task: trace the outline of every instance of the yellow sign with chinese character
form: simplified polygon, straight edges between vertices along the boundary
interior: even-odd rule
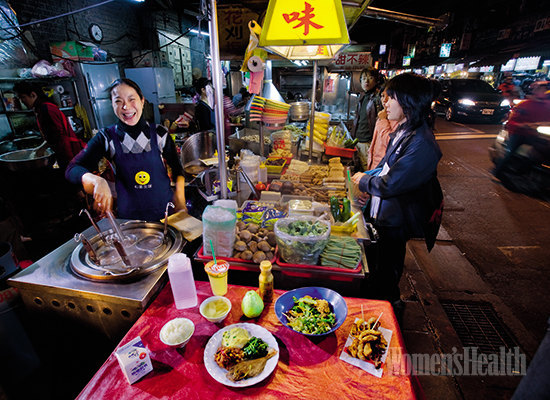
[[[336,52],[345,44],[349,44],[349,37],[343,12],[341,0],[270,0],[259,43],[260,46],[289,58],[311,59],[316,58],[332,58]],[[302,49],[282,49],[287,46],[294,46]]]

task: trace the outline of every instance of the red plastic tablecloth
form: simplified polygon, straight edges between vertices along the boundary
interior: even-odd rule
[[[121,341],[118,348],[139,335],[150,351],[154,370],[133,385],[129,384],[123,374],[113,352],[80,394],[78,399],[186,399],[219,399],[242,398],[277,399],[342,399],[347,398],[406,399],[424,397],[415,377],[405,373],[404,343],[391,307],[388,302],[355,298],[345,298],[348,308],[348,315],[345,322],[335,333],[319,338],[310,339],[283,326],[278,320],[274,311],[275,299],[285,291],[276,290],[273,301],[257,319],[247,319],[242,313],[240,302],[249,287],[229,285],[228,297],[232,302],[232,311],[221,324],[215,324],[207,321],[201,316],[197,307],[181,310],[175,308],[171,288],[167,285]],[[271,332],[279,342],[280,356],[277,366],[271,375],[262,382],[246,388],[227,387],[214,380],[206,370],[203,360],[204,349],[211,336],[224,326],[239,322],[257,323]],[[383,376],[378,378],[339,359],[341,353],[355,317],[361,317],[361,304],[365,317],[378,316],[382,312],[381,325],[393,331]],[[184,349],[169,348],[159,340],[160,329],[166,322],[175,317],[187,317],[195,323],[195,333]],[[196,281],[199,302],[212,295],[209,283]]]

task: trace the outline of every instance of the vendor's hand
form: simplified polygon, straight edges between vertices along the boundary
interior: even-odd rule
[[[176,182],[176,188],[173,201],[175,205],[175,209],[179,211],[181,210],[183,211],[187,211],[187,208],[185,194],[185,181],[184,177],[180,176],[178,176]]]
[[[367,176],[366,175],[365,173],[358,172],[353,175],[351,179],[354,184],[359,185],[360,182],[363,176]]]
[[[180,128],[188,128],[189,126],[189,121],[187,120],[183,120],[179,121],[176,121],[177,126]]]
[[[109,186],[106,180],[99,176],[89,173],[85,173],[82,178],[84,189],[87,193],[92,195],[94,199],[94,209],[100,213],[103,213],[107,211],[111,211],[113,202],[112,194]]]
[[[360,192],[360,195],[355,199],[358,204],[362,206],[364,206],[368,200],[370,196],[368,193]]]

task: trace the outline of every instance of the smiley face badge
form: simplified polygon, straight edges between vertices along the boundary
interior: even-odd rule
[[[150,176],[147,172],[143,171],[140,171],[136,173],[135,177],[135,181],[139,186],[143,186],[147,185],[150,181]]]

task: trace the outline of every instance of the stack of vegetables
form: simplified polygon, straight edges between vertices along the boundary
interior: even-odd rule
[[[361,254],[361,247],[354,238],[337,236],[331,236],[328,242],[320,256],[320,263],[322,266],[353,269],[356,268],[360,260]]]

